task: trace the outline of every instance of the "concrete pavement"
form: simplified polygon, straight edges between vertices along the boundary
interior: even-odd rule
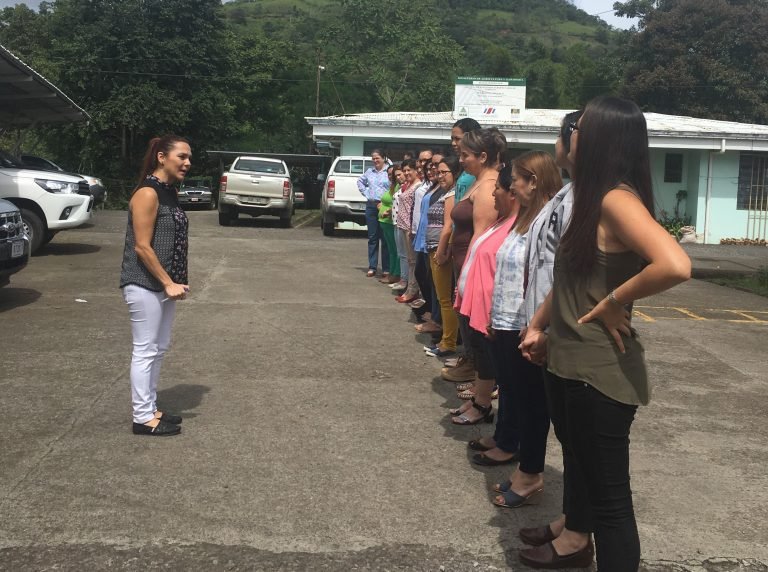
[[[234,228],[218,227],[215,212],[191,212],[191,298],[179,304],[173,346],[166,359],[160,386],[161,403],[185,416],[181,437],[152,440],[131,435],[128,372],[130,337],[127,315],[117,284],[125,221],[124,213],[100,212],[90,227],[62,233],[0,292],[0,314],[4,328],[0,410],[5,428],[0,456],[0,559],[1,570],[523,570],[516,557],[518,527],[543,523],[560,512],[560,450],[552,435],[546,475],[547,489],[541,506],[507,511],[491,506],[489,488],[506,477],[509,469],[481,469],[469,464],[466,442],[493,429],[452,427],[445,410],[455,405],[453,386],[439,379],[439,361],[425,356],[404,309],[384,286],[364,277],[366,241],[358,232],[325,239],[316,225],[284,230],[268,220],[243,220]],[[633,429],[632,472],[645,571],[768,571],[768,503],[765,347],[768,340],[768,305],[764,298],[698,281],[694,281],[639,304],[636,324],[645,342],[655,390],[653,404],[640,410]]]

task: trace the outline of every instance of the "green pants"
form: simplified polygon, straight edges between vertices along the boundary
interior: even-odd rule
[[[389,258],[389,272],[390,276],[399,277],[401,276],[401,272],[395,239],[395,227],[392,223],[380,222],[380,226],[382,230],[383,237],[388,248]]]

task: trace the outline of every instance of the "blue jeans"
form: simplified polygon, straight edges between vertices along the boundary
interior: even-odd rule
[[[379,243],[381,242],[382,260],[382,272],[388,273],[389,269],[389,254],[387,246],[384,240],[378,220],[378,210],[376,201],[367,201],[365,213],[368,237],[368,266],[369,270],[376,270],[378,266]]]

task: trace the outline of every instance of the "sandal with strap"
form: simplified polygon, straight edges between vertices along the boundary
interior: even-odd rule
[[[493,423],[494,415],[492,405],[484,406],[480,405],[473,399],[471,405],[483,415],[477,419],[472,420],[465,415],[467,414],[462,414],[452,419],[452,423],[459,425],[475,425],[483,422],[488,423]]]
[[[457,408],[455,408],[449,409],[449,414],[452,416],[459,416],[463,414],[463,411],[461,410],[461,406]],[[474,402],[475,398],[474,394],[469,397],[465,399]]]
[[[504,508],[518,508],[528,504],[538,504],[540,495],[543,493],[543,488],[539,488],[524,496],[518,494],[511,490],[508,490],[501,495],[505,501],[499,502],[495,498],[491,501],[495,505]]]
[[[464,391],[459,392],[456,396],[463,400],[470,400],[474,398],[475,394],[474,390],[475,389],[471,388]]]

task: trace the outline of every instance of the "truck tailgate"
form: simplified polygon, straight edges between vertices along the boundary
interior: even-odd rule
[[[248,173],[229,171],[227,178],[227,192],[239,194],[273,198],[283,198],[284,194],[284,184],[288,177],[281,175],[275,175],[259,173]]]

